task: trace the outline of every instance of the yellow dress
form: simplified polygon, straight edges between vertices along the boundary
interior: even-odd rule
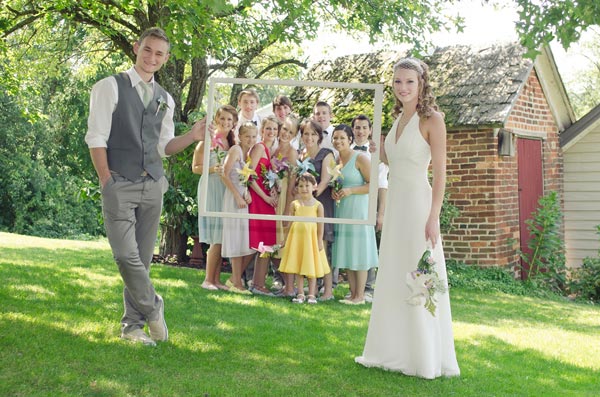
[[[279,271],[284,273],[299,274],[311,278],[319,278],[331,272],[324,249],[319,251],[318,247],[317,226],[317,222],[306,222],[294,221],[291,225],[284,248],[282,250],[282,258]],[[292,207],[296,216],[317,217],[319,201],[315,200],[314,206],[304,206],[298,200],[292,201]]]

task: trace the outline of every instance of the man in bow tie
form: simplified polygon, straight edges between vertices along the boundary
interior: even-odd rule
[[[236,140],[237,138],[240,126],[246,122],[250,121],[259,128],[259,134],[257,138],[257,142],[262,141],[261,132],[261,127],[262,117],[257,112],[259,104],[260,103],[258,94],[256,90],[252,88],[247,88],[238,93],[238,106],[239,110],[238,117],[238,123],[235,130]]]

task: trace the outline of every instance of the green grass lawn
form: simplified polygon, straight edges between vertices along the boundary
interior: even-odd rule
[[[497,293],[483,293],[461,288],[451,289],[456,350],[462,374],[459,378],[442,378],[430,381],[363,367],[353,362],[354,357],[361,354],[368,323],[370,306],[354,307],[331,302],[314,305],[294,305],[284,299],[236,295],[220,291],[212,292],[199,288],[204,272],[194,269],[155,265],[151,271],[156,289],[165,299],[170,341],[153,348],[121,341],[119,337],[119,322],[122,311],[122,283],[106,242],[87,242],[43,239],[0,232],[0,396],[430,396],[600,396],[600,308],[559,299],[545,299]],[[347,289],[343,286],[335,293],[341,298]]]

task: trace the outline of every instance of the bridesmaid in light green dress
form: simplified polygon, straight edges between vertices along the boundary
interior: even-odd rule
[[[335,218],[352,219],[368,219],[370,163],[368,156],[351,148],[354,137],[352,128],[342,123],[333,130],[333,146],[339,153],[339,165],[341,165],[341,189],[332,188],[332,197],[336,200],[335,213]],[[339,301],[346,304],[365,304],[364,292],[368,270],[378,266],[377,248],[374,228],[370,225],[344,224],[336,224],[332,255],[334,266],[347,271],[351,295],[349,299]],[[331,173],[333,179],[336,173]]]
[[[206,207],[207,211],[221,212],[225,186],[220,178],[223,171],[223,161],[230,147],[234,145],[234,129],[238,121],[237,111],[232,106],[224,105],[217,110],[215,117],[216,130],[211,138],[210,158],[207,168],[204,163],[204,141],[200,141],[194,151],[192,166],[193,173],[202,175],[198,184],[198,201],[201,197],[201,187],[205,178],[208,178],[208,185],[206,201]],[[201,286],[205,289],[212,290],[222,289],[227,291],[228,287],[221,283],[220,276],[222,261],[221,253],[222,233],[222,218],[214,217],[199,216],[198,220],[199,228],[199,241],[211,245],[207,251],[206,266],[206,274],[205,279]]]

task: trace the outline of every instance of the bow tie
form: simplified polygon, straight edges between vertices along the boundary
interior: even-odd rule
[[[368,150],[368,146],[366,145],[360,145],[362,146],[357,145],[355,147],[354,145],[354,150],[362,151],[366,151]]]

